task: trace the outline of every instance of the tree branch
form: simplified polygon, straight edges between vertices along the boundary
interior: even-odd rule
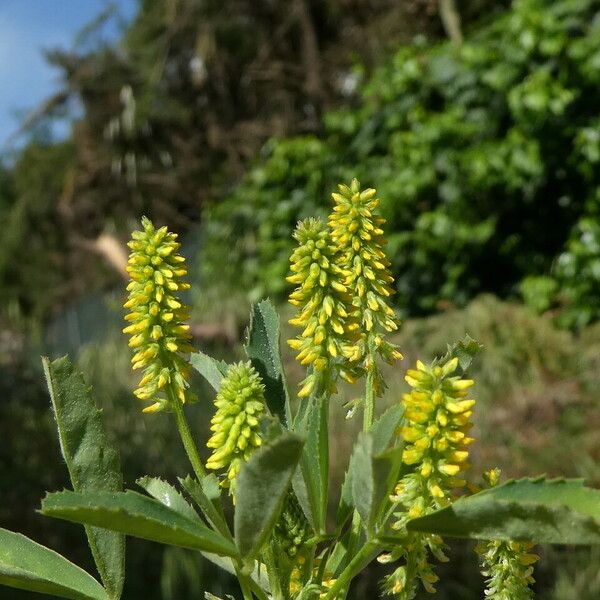
[[[440,17],[447,35],[454,44],[458,46],[462,44],[463,38],[461,28],[461,20],[460,15],[456,6],[455,0],[439,0],[439,7]]]

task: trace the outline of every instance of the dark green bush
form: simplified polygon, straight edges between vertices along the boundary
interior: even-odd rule
[[[398,291],[397,304],[410,314],[423,314],[448,303],[461,305],[480,291],[490,291],[505,297],[517,293],[524,278],[536,276],[550,279],[528,281],[542,287],[546,300],[526,285],[523,294],[542,310],[563,299],[570,304],[562,319],[568,325],[581,325],[600,316],[598,225],[600,163],[600,0],[516,0],[509,12],[473,33],[459,49],[449,43],[432,46],[418,43],[400,50],[365,83],[359,105],[325,114],[323,138],[305,137],[270,141],[261,158],[228,198],[208,210],[205,221],[205,244],[201,264],[207,288],[228,270],[231,288],[255,298],[265,294],[280,296],[283,292],[281,274],[287,270],[291,231],[297,220],[328,205],[334,182],[354,176],[378,189],[383,201]],[[223,248],[229,256],[228,265],[221,264]]]

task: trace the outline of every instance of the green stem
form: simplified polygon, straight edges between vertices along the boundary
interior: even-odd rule
[[[340,592],[348,588],[353,578],[380,553],[381,549],[377,544],[371,542],[365,544],[362,548],[354,557],[337,579],[325,596],[323,600],[338,600]]]
[[[369,432],[373,424],[374,418],[375,399],[374,386],[375,369],[372,367],[367,371],[365,395],[365,399],[363,421],[363,432]]]
[[[214,503],[205,495],[202,485],[202,480],[207,474],[192,436],[183,408],[182,404],[175,394],[173,389],[169,386],[167,391],[171,404],[178,430],[183,444],[199,484],[195,491],[195,498],[207,519],[212,525],[214,529],[229,539],[232,539],[231,533],[224,516],[223,508],[221,503]]]
[[[265,592],[255,581],[250,578],[250,583],[251,589],[254,594],[258,600],[270,600],[270,599]]]
[[[244,600],[253,600],[254,596],[253,596],[249,577],[243,575],[240,571],[236,569],[236,573],[238,580],[243,596]]]
[[[198,480],[201,481],[207,474],[192,436],[191,431],[187,422],[181,401],[179,399],[174,392],[170,385],[168,391],[170,402],[182,443]]]
[[[167,391],[178,430],[184,447],[200,486],[196,491],[202,509],[211,524],[221,533],[230,538],[231,534],[222,513],[222,506],[216,507],[205,494],[201,486],[202,480],[207,474],[194,441],[181,402],[170,385]],[[240,585],[244,600],[253,600],[251,579],[245,575],[236,566],[235,571]]]
[[[277,569],[277,561],[271,544],[268,542],[263,551],[262,557],[266,567],[269,583],[271,597],[275,600],[286,600],[290,595],[285,591],[289,589],[289,570]]]
[[[201,507],[205,515],[215,528],[228,537],[232,537],[224,519],[219,511],[205,494],[201,486],[202,480],[207,474],[194,441],[181,402],[170,385],[167,392],[168,394],[180,437],[195,474],[200,484],[199,488],[196,490]],[[250,579],[245,575],[236,566],[235,570],[238,581],[240,585],[244,600],[253,600],[252,587]]]
[[[363,430],[366,434],[371,429],[374,419],[374,407],[375,403],[374,382],[374,376],[375,370],[372,368],[367,371],[365,387],[365,394],[363,420]],[[354,509],[348,543],[347,557],[351,557],[356,554],[361,537],[361,518],[357,510]],[[340,595],[341,598],[345,597],[348,589],[342,589]],[[374,356],[370,357],[374,360]]]

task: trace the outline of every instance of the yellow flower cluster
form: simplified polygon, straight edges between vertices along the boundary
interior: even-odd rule
[[[395,594],[400,600],[412,600],[417,592],[417,581],[421,582],[426,591],[431,593],[435,591],[434,585],[438,578],[428,560],[430,551],[440,562],[446,562],[443,540],[439,536],[406,532],[406,523],[450,503],[452,490],[467,483],[459,476],[465,468],[468,455],[467,447],[474,440],[466,435],[472,425],[470,419],[475,401],[467,398],[467,391],[473,384],[473,380],[452,376],[458,366],[458,359],[454,358],[441,365],[426,366],[418,360],[417,369],[408,371],[405,379],[413,389],[403,396],[404,414],[404,424],[400,431],[404,439],[403,462],[413,467],[414,471],[402,478],[396,487],[392,500],[401,510],[395,514],[397,519],[393,527],[405,535],[405,541],[390,553],[379,558],[380,562],[388,562],[402,559],[405,563],[386,578],[385,587],[387,592]]]
[[[299,595],[302,590],[302,576],[301,569],[305,566],[306,560],[304,556],[298,556],[298,565],[293,568],[291,573],[289,591],[291,597],[294,598]],[[322,574],[321,585],[317,587],[316,585],[312,586],[315,590],[309,596],[316,597],[317,592],[320,599],[324,599],[330,589],[337,581],[329,571],[326,571]],[[323,559],[320,557],[316,557],[313,561],[313,567],[312,572],[314,579],[317,579],[322,568],[322,563]]]
[[[335,250],[331,243],[329,231],[326,224],[318,219],[310,218],[299,223],[294,235],[298,245],[290,257],[292,274],[287,277],[287,281],[297,285],[289,298],[290,303],[300,308],[298,315],[290,320],[291,324],[303,328],[301,335],[288,341],[289,346],[298,351],[297,358],[303,365],[312,365],[314,369],[302,383],[299,397],[305,397],[311,394],[320,375],[333,367],[335,359],[343,355],[345,345],[358,327],[351,315],[351,298],[344,283],[347,273],[335,263]],[[346,379],[352,381],[352,371],[343,368],[338,362],[337,367],[341,375]]]
[[[290,296],[290,302],[301,309],[298,316],[289,322],[303,328],[302,334],[288,343],[298,351],[298,358],[302,364],[314,366],[314,371],[304,380],[299,396],[310,396],[320,375],[334,365],[341,376],[352,383],[365,369],[372,373],[375,391],[379,393],[384,386],[374,361],[377,354],[389,363],[402,357],[396,347],[385,339],[386,334],[397,330],[398,325],[389,299],[393,292],[391,285],[393,281],[389,268],[390,264],[383,249],[385,242],[381,227],[385,221],[377,212],[379,202],[373,189],[360,190],[360,183],[355,178],[350,187],[340,184],[338,193],[332,193],[334,207],[326,225],[320,219],[308,219],[300,223],[294,235],[298,244],[291,257],[291,275],[287,279],[298,286]],[[334,376],[328,391],[333,391]]]
[[[434,585],[439,579],[428,559],[429,550],[442,562],[449,561],[443,552],[444,546],[439,536],[422,536],[415,534],[408,534],[405,542],[401,548],[391,553],[377,557],[380,563],[386,563],[402,559],[406,563],[396,569],[384,579],[384,591],[395,596],[400,600],[413,600],[418,592],[418,582],[420,581],[424,589],[429,593],[436,593]]]
[[[260,435],[260,418],[265,409],[264,386],[257,371],[248,362],[231,365],[226,375],[222,380],[220,389],[215,399],[216,412],[211,421],[211,430],[213,434],[206,445],[213,450],[206,464],[206,468],[212,470],[227,469],[227,474],[221,485],[230,488],[230,493],[235,495],[235,480],[243,463],[262,442]]]
[[[176,253],[180,246],[176,240],[178,235],[168,232],[166,226],[156,230],[149,219],[143,217],[141,222],[143,229],[132,233],[132,240],[127,244],[132,251],[129,257],[127,268],[131,281],[127,287],[129,294],[124,307],[130,311],[124,318],[131,323],[122,331],[131,335],[129,345],[135,352],[132,361],[133,369],[144,369],[142,377],[134,393],[138,398],[151,403],[143,412],[154,412],[167,408],[172,401],[184,402],[192,397],[187,393],[189,372],[189,366],[182,356],[194,350],[190,344],[189,326],[184,322],[189,318],[188,309],[174,293],[189,289],[189,284],[183,281],[186,271],[183,257]]]
[[[441,505],[449,499],[449,493],[453,488],[465,486],[465,481],[458,477],[464,468],[468,457],[467,447],[474,441],[467,434],[472,426],[470,419],[475,401],[466,397],[469,389],[474,384],[473,380],[452,376],[458,366],[458,358],[453,358],[443,365],[427,366],[418,360],[416,370],[408,370],[405,380],[414,389],[403,397],[405,424],[400,431],[406,444],[403,453],[403,462],[408,465],[418,465],[416,470],[426,483],[429,494],[437,505]]]
[[[364,362],[364,368],[374,369],[374,353],[379,354],[385,361],[390,363],[402,357],[397,349],[383,338],[385,334],[397,330],[398,326],[393,308],[389,305],[389,299],[393,292],[392,286],[393,278],[389,270],[390,264],[383,249],[386,243],[381,226],[386,222],[378,213],[379,200],[376,196],[376,190],[370,188],[361,191],[359,183],[355,178],[349,187],[345,185],[339,185],[339,193],[333,193],[334,208],[329,220],[332,241],[339,252],[338,264],[348,275],[345,283],[352,295],[356,319],[360,324],[361,336],[357,343],[346,347],[346,357],[354,362]]]

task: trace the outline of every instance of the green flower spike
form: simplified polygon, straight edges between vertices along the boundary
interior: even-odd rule
[[[230,494],[235,495],[235,480],[244,461],[248,460],[253,451],[261,445],[260,428],[260,417],[265,410],[264,386],[256,370],[248,362],[231,365],[221,384],[220,390],[215,399],[216,412],[211,421],[211,430],[213,434],[206,445],[213,450],[206,464],[206,468],[214,470],[227,469],[226,477],[220,485],[230,488]]]
[[[396,487],[392,500],[400,510],[395,514],[397,519],[393,527],[406,535],[406,542],[390,553],[379,558],[380,562],[389,562],[403,558],[404,564],[388,577],[385,583],[386,591],[394,594],[401,600],[411,600],[416,596],[419,579],[426,591],[433,593],[437,578],[428,560],[429,551],[441,562],[446,562],[443,540],[439,536],[405,532],[408,520],[422,516],[449,504],[454,488],[465,487],[465,481],[460,478],[461,472],[465,470],[468,456],[467,446],[474,441],[467,434],[472,425],[470,419],[475,401],[467,398],[467,391],[473,384],[473,380],[452,376],[458,366],[458,359],[454,358],[442,365],[428,366],[418,361],[416,370],[409,370],[405,378],[413,390],[403,396],[404,414],[404,424],[400,431],[404,439],[403,462],[413,467],[413,472],[402,478]]]
[[[347,277],[347,273],[335,263],[335,250],[332,245],[326,224],[319,219],[310,218],[299,223],[294,235],[298,245],[290,257],[292,274],[286,280],[298,286],[290,295],[289,302],[300,309],[299,314],[288,322],[293,325],[303,328],[301,335],[288,341],[289,346],[298,351],[297,359],[304,365],[312,365],[314,370],[301,384],[300,397],[310,396],[321,373],[330,372],[335,364],[342,376],[349,381],[354,381],[352,372],[336,363],[335,359],[342,356],[348,340],[357,331],[357,324],[349,313],[352,311],[351,298],[343,282]],[[332,376],[329,391],[333,391],[334,381]]]
[[[375,369],[374,355],[379,354],[388,364],[403,357],[395,346],[384,339],[386,333],[397,331],[398,325],[394,311],[389,302],[389,298],[393,293],[391,286],[393,279],[389,270],[390,264],[383,249],[386,243],[381,226],[386,222],[377,212],[379,201],[373,188],[361,191],[359,182],[354,178],[350,187],[339,184],[339,193],[333,193],[334,208],[329,220],[332,241],[339,251],[338,264],[347,274],[345,283],[351,293],[356,311],[355,315],[363,334],[357,343],[345,347],[345,356],[352,361],[360,364],[368,370]]]
[[[529,586],[535,581],[533,577],[533,564],[539,560],[539,555],[531,553],[534,544],[529,542],[492,540],[478,543],[475,549],[480,558],[483,575],[486,579],[485,598],[491,600],[529,600],[533,598],[534,594]],[[491,487],[497,485],[500,475],[500,469],[495,469],[483,475]]]
[[[156,412],[167,408],[174,397],[182,403],[193,399],[188,392],[189,365],[183,356],[193,351],[190,341],[189,326],[184,322],[189,319],[188,310],[174,293],[189,289],[189,284],[182,279],[187,273],[183,257],[176,253],[180,246],[176,241],[178,235],[168,232],[166,227],[156,229],[148,218],[142,217],[143,230],[134,232],[128,245],[132,251],[126,268],[131,280],[127,287],[129,295],[124,307],[130,311],[124,319],[130,323],[122,332],[132,335],[128,345],[135,351],[132,361],[133,369],[144,369],[142,377],[134,393],[139,399],[151,403],[143,412]]]
[[[275,526],[275,537],[281,547],[290,559],[293,561],[308,539],[310,532],[307,520],[294,494],[290,491],[286,497],[283,510]]]
[[[478,544],[475,551],[480,555],[482,567],[482,573],[486,578],[486,585],[485,598],[491,600],[531,600],[534,595],[529,585],[534,583],[533,572],[533,565],[540,557],[530,552],[534,544],[527,542],[505,541],[496,540]]]

